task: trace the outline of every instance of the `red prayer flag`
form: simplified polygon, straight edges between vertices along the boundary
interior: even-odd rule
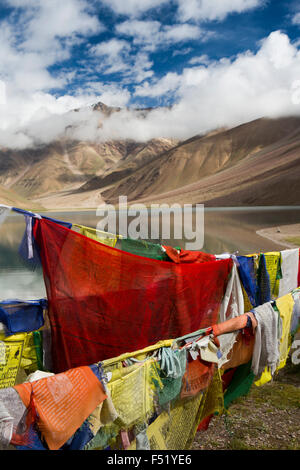
[[[40,252],[49,306],[49,316],[51,327],[53,369],[56,374],[75,367],[87,365],[128,352],[144,348],[161,340],[176,338],[200,329],[208,327],[217,322],[220,304],[224,295],[232,264],[231,259],[200,263],[176,263],[151,259],[135,255],[107,246],[46,219],[36,219],[34,226],[34,237]]]
[[[211,261],[215,261],[216,259],[215,255],[205,253],[200,251],[180,250],[180,251],[172,247],[163,245],[163,249],[164,248],[166,253],[170,259],[171,260],[177,263],[192,263],[196,262],[201,263]]]

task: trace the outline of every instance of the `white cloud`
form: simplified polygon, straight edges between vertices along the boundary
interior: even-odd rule
[[[169,94],[173,95],[175,90],[179,89],[182,82],[182,78],[179,74],[172,72],[168,72],[165,76],[151,85],[147,81],[142,85],[136,87],[136,92],[135,90],[136,95],[143,97],[149,97],[153,98]]]
[[[52,114],[47,116],[46,115],[41,119],[32,120],[29,126],[25,126],[23,131],[31,140],[35,144],[46,144],[56,139],[67,136],[80,140],[89,140],[93,141],[97,140],[97,131],[103,114],[94,111],[90,108],[83,108],[76,112],[72,110],[67,113],[61,114],[56,114],[54,119]]]
[[[192,48],[190,47],[185,48],[175,49],[172,54],[173,57],[180,55],[186,55],[190,53],[191,51],[192,53]]]
[[[80,90],[77,96],[65,95],[56,99],[53,95],[41,92],[30,95],[26,100],[23,96],[16,96],[9,101],[10,106],[0,106],[0,146],[19,149],[47,143],[65,136],[77,139],[97,140],[99,137],[98,132],[99,123],[103,118],[102,114],[92,110],[92,105],[100,101],[105,103],[109,106],[125,106],[130,98],[130,93],[126,90],[113,86],[93,82],[85,87],[84,91]],[[17,108],[18,113],[14,112]]]
[[[5,82],[4,82],[0,80],[0,105],[5,105],[7,101],[6,94],[6,86]]]
[[[25,51],[43,51],[41,52],[51,51],[60,53],[64,46],[70,47],[74,44],[78,43],[78,38],[82,35],[87,36],[99,33],[105,29],[96,16],[90,9],[89,3],[85,0],[64,0],[64,2],[57,0],[7,0],[9,5],[14,7],[20,11],[17,27],[14,28],[15,39],[19,37],[19,49]]]
[[[122,77],[130,83],[141,81],[136,87],[135,98],[144,99],[153,98],[164,101],[173,98],[177,104],[170,108],[155,109],[142,118],[136,113],[127,109],[112,115],[99,126],[100,115],[85,107],[100,100],[110,106],[126,106],[130,101],[131,95],[124,81],[111,83],[94,80],[87,81],[82,89],[77,89],[76,97],[67,95],[57,98],[43,90],[32,90],[28,93],[12,87],[6,81],[6,95],[8,104],[0,105],[0,146],[23,147],[49,142],[64,135],[68,126],[68,135],[73,138],[100,141],[116,138],[131,138],[142,141],[157,137],[173,137],[183,139],[220,127],[237,125],[261,117],[275,117],[291,115],[300,115],[300,107],[293,99],[293,85],[300,76],[300,52],[295,44],[291,43],[287,35],[279,31],[275,31],[261,41],[257,52],[246,51],[231,59],[224,58],[218,61],[211,61],[204,55],[194,58],[181,73],[169,72],[158,79],[153,75],[152,64],[147,53],[140,50],[134,55],[129,54],[129,47],[124,40],[101,43],[93,50],[96,61],[101,65],[103,58],[123,58],[125,66]],[[84,108],[79,112],[71,112],[75,108]],[[5,30],[0,30],[0,35],[5,38]],[[14,65],[17,58],[9,56]],[[45,76],[45,82],[52,78]],[[45,65],[40,71],[46,71]],[[7,48],[14,46],[7,43]]]
[[[265,0],[187,0],[176,0],[178,4],[178,17],[182,22],[190,20],[210,21],[215,20],[223,20],[228,14],[235,13],[241,13],[253,8],[260,6],[265,4]]]
[[[198,27],[194,25],[186,24],[176,24],[174,25],[165,27],[163,33],[163,40],[168,41],[175,43],[188,40],[198,39],[204,34],[202,30]]]
[[[33,15],[26,24],[26,29],[24,32],[26,39],[22,46],[25,49],[42,51],[49,50],[54,46],[60,48],[59,40],[68,38],[72,40],[69,45],[80,35],[88,36],[94,34],[104,29],[95,15],[88,13],[88,3],[81,0],[65,0],[62,2],[59,0],[33,0],[27,3],[31,4],[33,11]],[[17,0],[11,0],[14,4]]]
[[[125,0],[127,1],[121,0],[102,0],[102,3],[109,7],[116,13],[122,15],[131,16],[135,17],[139,16],[147,11],[158,7],[169,2],[169,0]]]
[[[159,41],[159,34],[161,26],[160,22],[156,21],[125,20],[124,22],[117,24],[115,28],[117,33],[120,35],[124,35],[129,37],[133,37],[133,43],[136,45],[147,45],[156,47],[156,46]]]
[[[153,77],[154,73],[152,69],[151,69],[153,65],[153,61],[149,60],[149,55],[143,52],[138,52],[134,58],[134,60],[132,66],[128,71],[127,76],[132,78],[130,79],[136,83],[139,83],[143,81],[147,78]]]
[[[204,55],[194,57],[189,60],[189,64],[194,65],[199,64],[197,65],[202,64],[207,65],[211,63],[211,61],[208,56],[207,54],[202,54]]]
[[[64,88],[75,76],[75,70],[61,71],[58,66],[56,74],[48,69],[52,66],[57,66],[65,60],[70,58],[72,53],[72,47],[84,41],[86,37],[101,32],[104,28],[86,0],[30,0],[7,0],[7,5],[14,8],[11,14],[0,21],[0,78],[5,87],[5,102],[0,103],[0,126],[1,132],[0,145],[24,146],[31,145],[33,140],[23,133],[23,127],[37,120],[53,114],[63,114],[73,107],[83,106],[89,98],[85,95],[76,98],[67,95],[57,98],[48,92],[54,88]],[[90,99],[96,99],[94,94]]]
[[[130,52],[131,48],[130,44],[126,41],[113,38],[111,40],[99,43],[92,47],[90,51],[91,55],[97,57],[101,58],[101,62],[96,66],[98,70],[105,74],[110,74],[120,72],[125,72],[128,68],[128,62],[130,59]]]
[[[179,44],[185,41],[195,40],[203,37],[205,33],[198,26],[185,24],[163,25],[158,21],[143,21],[134,19],[125,21],[116,25],[115,29],[119,36],[132,38],[132,41],[127,40],[115,37],[107,41],[101,42],[90,48],[90,56],[95,59],[93,63],[94,70],[105,75],[120,73],[120,82],[129,84],[129,80],[133,83],[137,84],[148,78],[152,77],[154,73],[151,67],[155,64],[150,59],[149,54],[157,49],[163,49],[173,44]]]
[[[265,4],[267,0],[171,0],[178,7],[177,16],[180,22],[183,22],[191,20],[209,21],[216,20],[223,20],[228,14],[235,13],[241,13],[248,10]],[[126,16],[132,18],[139,18],[144,13],[153,9],[156,9],[171,2],[168,0],[102,0],[102,3],[109,7],[117,14]]]
[[[142,51],[133,51],[130,43],[124,40],[113,38],[111,40],[97,44],[91,48],[90,55],[96,57],[96,61],[94,61],[94,67],[96,71],[105,75],[119,73],[120,75],[120,81],[128,81],[129,78],[136,83],[142,82],[146,78],[150,78],[153,74],[151,67],[153,66],[153,62],[149,60],[149,57],[147,53]]]
[[[300,12],[299,12],[295,14],[292,19],[292,24],[299,25],[300,25]]]
[[[300,115],[300,105],[296,106],[293,100],[293,85],[300,75],[300,52],[295,46],[291,44],[287,36],[279,31],[275,31],[262,41],[260,48],[256,54],[249,51],[239,55],[233,60],[226,59],[211,63],[206,66],[187,68],[180,74],[174,73],[168,73],[159,80],[144,83],[136,89],[136,95],[147,97],[164,97],[171,94],[177,99],[177,104],[170,109],[155,109],[142,122],[126,113],[113,116],[104,124],[102,131],[102,138],[117,134],[125,138],[147,139],[160,136],[181,138],[182,139],[220,127],[237,125],[261,117],[276,117],[292,115]]]
[[[89,100],[90,104],[100,101],[111,107],[122,107],[127,106],[130,100],[131,95],[128,89],[122,87],[115,84],[105,84],[98,82],[89,82],[85,84],[84,90],[79,90],[84,97],[84,92],[89,96],[98,98],[92,102],[91,99]]]
[[[187,41],[200,39],[204,40],[212,33],[202,30],[199,26],[187,24],[162,25],[159,21],[145,21],[133,19],[134,20],[127,20],[116,25],[116,32],[120,35],[128,36],[133,38],[133,44],[140,46],[149,51],[155,51],[158,47],[162,49],[171,44],[175,44]]]
[[[96,45],[91,48],[91,53],[97,55],[101,56],[102,55],[106,55],[114,57],[118,56],[121,52],[130,50],[130,44],[126,41],[114,38],[110,40],[105,42],[102,42]]]
[[[62,87],[66,82],[64,78],[55,76],[49,72],[49,67],[70,58],[72,46],[83,40],[82,35],[87,36],[101,32],[104,28],[95,15],[89,12],[89,4],[84,0],[43,0],[7,0],[8,4],[15,8],[11,16],[0,21],[0,76],[14,89],[18,92],[22,89],[25,93]]]

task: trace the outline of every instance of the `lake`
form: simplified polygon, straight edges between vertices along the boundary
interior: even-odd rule
[[[206,208],[204,214],[204,244],[202,250],[209,253],[218,254],[226,252],[245,254],[283,249],[281,245],[275,243],[256,234],[256,231],[265,228],[296,223],[300,223],[300,206],[292,207],[263,207],[241,208]],[[27,268],[18,253],[18,248],[25,229],[24,216],[12,212],[0,227],[0,300],[15,299],[26,300],[45,297],[46,293],[41,268],[32,271]],[[100,220],[95,211],[71,211],[69,212],[48,212],[43,215],[70,222],[95,227]],[[186,239],[172,240],[159,240],[163,243],[185,249]]]

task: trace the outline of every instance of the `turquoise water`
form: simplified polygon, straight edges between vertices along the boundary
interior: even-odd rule
[[[268,227],[300,223],[300,207],[254,207],[249,208],[213,208],[205,209],[204,222],[204,245],[202,250],[211,253],[233,252],[237,251],[241,254],[282,249],[282,247],[257,235],[255,231]],[[46,293],[41,269],[31,272],[23,263],[18,254],[18,248],[25,229],[24,215],[12,213],[0,227],[0,300],[13,299],[21,299],[26,300],[44,297]],[[95,227],[100,220],[96,215],[95,211],[79,211],[75,212],[52,212],[45,215],[69,222]],[[159,240],[163,243],[175,246],[181,246],[184,250],[186,240]]]

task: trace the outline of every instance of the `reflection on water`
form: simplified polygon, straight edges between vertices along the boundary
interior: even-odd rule
[[[45,297],[46,294],[44,284],[42,272],[41,268],[36,269],[36,271],[32,271],[27,268],[24,263],[18,252],[19,245],[22,239],[25,228],[24,216],[17,214],[11,214],[0,227],[0,300],[15,299],[27,300]]]
[[[279,250],[283,247],[257,235],[256,231],[268,227],[300,223],[300,207],[272,208],[215,208],[205,209],[204,226],[204,242],[203,251],[214,253],[233,252],[238,251],[240,255],[263,251]],[[13,299],[21,299],[26,300],[44,297],[46,295],[41,268],[34,271],[29,270],[24,264],[18,253],[18,248],[23,236],[25,225],[24,217],[20,214],[12,213],[0,227],[0,300]],[[45,215],[58,219],[88,226],[95,227],[100,220],[96,215],[95,211],[79,211],[75,212],[69,212],[45,213]],[[186,240],[176,240],[158,240],[163,243],[184,248]]]

